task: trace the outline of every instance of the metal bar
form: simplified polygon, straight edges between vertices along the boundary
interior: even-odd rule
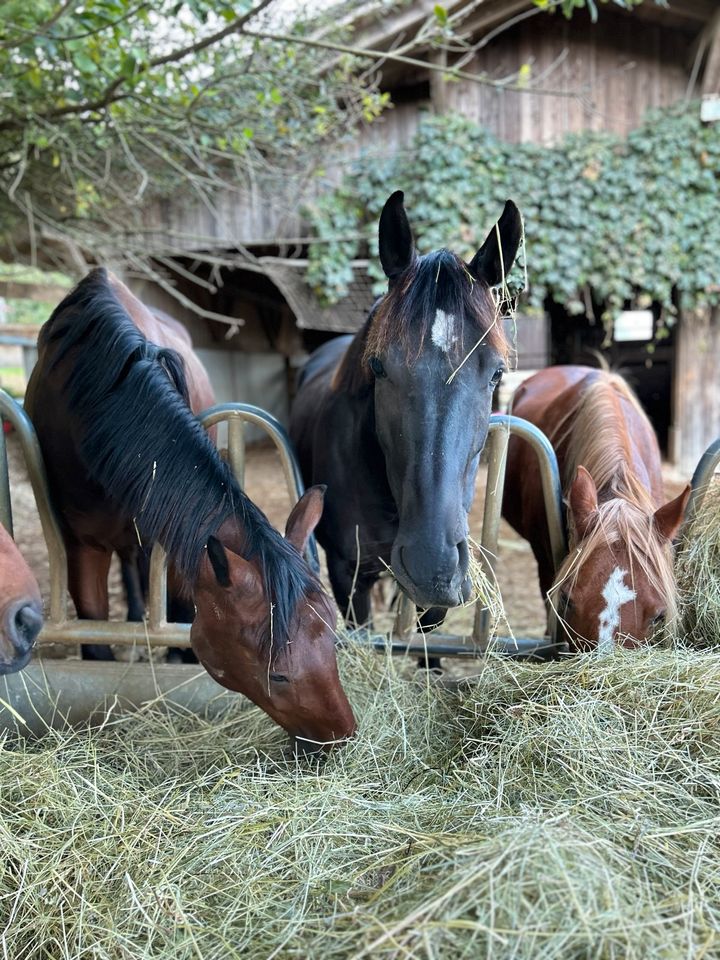
[[[13,534],[12,506],[10,490],[9,471],[7,456],[7,448],[4,429],[4,424],[0,418],[0,521],[12,538]]]
[[[46,472],[38,441],[32,423],[22,407],[18,404],[4,391],[0,389],[0,414],[11,422],[19,438],[31,483],[48,551],[50,580],[50,602],[49,619],[57,624],[67,621],[67,560],[63,538],[51,502]]]
[[[163,629],[167,623],[167,571],[166,554],[161,544],[157,543],[153,547],[151,555],[148,582],[148,603],[147,626],[149,632]]]
[[[245,483],[245,468],[246,464],[245,451],[245,441],[244,420],[238,417],[232,417],[227,421],[228,433],[228,453],[230,466],[238,481],[240,487],[244,489]]]
[[[720,438],[714,441],[705,451],[701,457],[691,480],[691,493],[685,514],[683,526],[683,531],[700,509],[705,496],[720,462]]]
[[[71,620],[63,622],[46,622],[43,627],[41,637],[43,643],[77,644],[82,643],[108,643],[129,646],[137,646],[145,648],[150,645],[186,647],[190,646],[190,624],[174,624],[163,623],[151,629],[149,622],[104,621],[96,620]]]
[[[78,661],[41,659],[32,663],[21,672],[0,678],[0,729],[11,729],[24,736],[41,736],[51,729],[89,722],[96,716],[99,723],[106,721],[109,711],[151,703],[161,698],[197,715],[211,717],[224,710],[237,695],[220,687],[200,666],[135,663]]]
[[[490,425],[502,419],[507,420],[512,434],[521,438],[530,444],[538,458],[544,503],[555,570],[557,572],[567,554],[567,541],[565,531],[562,487],[557,460],[553,447],[546,435],[532,424],[518,417],[510,415],[493,415]]]
[[[294,503],[304,494],[304,483],[295,457],[290,439],[284,428],[276,418],[254,405],[237,403],[227,403],[213,406],[200,414],[199,419],[206,429],[224,420],[230,424],[234,418],[254,424],[264,430],[273,441],[279,453],[289,493]],[[308,562],[315,571],[319,571],[319,561],[315,537],[310,536],[306,553]]]
[[[554,642],[546,638],[499,638],[483,648],[478,647],[470,638],[461,638],[450,634],[434,634],[407,641],[396,640],[382,634],[376,634],[363,630],[356,630],[346,639],[340,639],[337,645],[342,647],[349,642],[368,645],[379,651],[389,650],[394,654],[403,655],[463,659],[477,658],[491,650],[502,655],[517,658],[540,655],[545,656],[567,652],[567,644]],[[467,639],[467,644],[456,641]]]
[[[481,541],[482,547],[480,561],[483,570],[489,581],[495,581],[495,564],[497,560],[499,534],[510,428],[509,423],[504,420],[491,420],[485,449],[488,453],[488,466],[485,495]],[[490,626],[489,610],[480,602],[476,601],[473,629],[473,637],[476,643],[483,645],[488,641]]]

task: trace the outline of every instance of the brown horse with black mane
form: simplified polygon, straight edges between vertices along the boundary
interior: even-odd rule
[[[660,453],[654,430],[627,382],[617,374],[580,366],[561,366],[544,369],[524,382],[515,393],[511,411],[542,429],[555,447],[568,509],[569,555],[555,576],[537,462],[528,445],[518,438],[510,438],[502,514],[531,545],[537,561],[542,594],[563,629],[572,650],[596,649],[606,653],[618,642],[631,648],[644,642],[675,609],[675,584],[672,559],[672,542],[681,524],[691,487],[669,502],[664,501]]]
[[[204,406],[198,363],[186,344],[148,311],[121,282],[101,268],[90,273],[58,306],[40,333],[38,361],[28,386],[26,405],[39,437],[67,548],[69,588],[80,618],[107,619],[108,611],[107,577],[112,551],[122,554],[139,542],[163,544],[173,572],[197,608],[190,641],[202,664],[219,683],[248,696],[304,745],[334,742],[353,734],[355,721],[338,676],[334,649],[336,610],[302,556],[305,544],[322,511],[323,489],[309,489],[290,514],[285,540],[243,492],[191,410]]]

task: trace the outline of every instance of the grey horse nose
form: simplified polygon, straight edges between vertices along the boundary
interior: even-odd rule
[[[23,604],[8,612],[6,631],[8,636],[19,655],[25,655],[32,647],[43,625],[43,619],[42,614],[36,602],[32,601]]]

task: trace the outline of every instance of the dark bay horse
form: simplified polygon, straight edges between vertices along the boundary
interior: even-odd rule
[[[511,201],[469,264],[445,249],[417,257],[401,191],[387,200],[378,223],[380,260],[389,282],[388,292],[378,300],[357,336],[337,338],[317,349],[308,360],[291,413],[290,431],[306,482],[327,484],[326,506],[316,534],[326,552],[330,578],[337,603],[350,623],[363,624],[370,616],[370,588],[387,566],[416,605],[428,611],[423,623],[428,626],[441,620],[446,608],[460,604],[470,595],[468,521],[479,457],[486,438],[493,391],[503,373],[508,349],[492,287],[500,283],[513,264],[522,232],[520,213]]]
[[[557,453],[567,507],[570,552],[555,577],[537,462],[529,446],[518,438],[510,438],[502,514],[531,545],[538,564],[541,592],[566,634],[571,650],[610,651],[616,642],[631,648],[647,641],[659,624],[675,612],[675,584],[672,560],[672,541],[681,524],[691,487],[666,504],[664,500],[660,453],[654,430],[630,387],[620,375],[581,366],[561,366],[544,369],[524,382],[515,393],[511,412],[534,423],[547,434]]]
[[[38,361],[28,386],[26,405],[37,431],[66,542],[69,588],[80,618],[106,619],[108,614],[107,572],[113,550],[121,554],[136,543],[162,543],[177,581],[181,581],[197,609],[191,632],[192,646],[205,668],[220,684],[245,694],[302,743],[329,743],[353,734],[355,721],[338,676],[334,645],[336,610],[300,554],[322,511],[323,489],[309,489],[290,514],[285,540],[245,495],[189,407],[197,407],[195,368],[187,356],[182,360],[177,344],[121,282],[101,268],[90,273],[58,306],[40,333]]]
[[[0,523],[0,676],[22,670],[30,660],[34,642],[42,627],[43,621],[40,591],[35,577],[6,529]]]

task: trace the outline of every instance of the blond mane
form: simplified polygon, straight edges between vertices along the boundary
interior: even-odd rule
[[[667,600],[667,617],[671,618],[675,610],[675,583],[671,544],[658,532],[652,517],[657,508],[646,481],[634,471],[629,429],[623,429],[627,419],[626,402],[653,438],[654,431],[636,396],[621,376],[602,370],[591,375],[593,380],[583,389],[577,402],[563,418],[550,438],[556,450],[565,447],[563,490],[567,496],[580,464],[591,474],[597,488],[599,501],[596,519],[580,541],[569,518],[570,551],[556,576],[552,591],[563,585],[571,590],[583,568],[598,548],[622,543],[627,550],[630,566],[629,575],[635,589],[636,576],[641,575],[652,589]]]

